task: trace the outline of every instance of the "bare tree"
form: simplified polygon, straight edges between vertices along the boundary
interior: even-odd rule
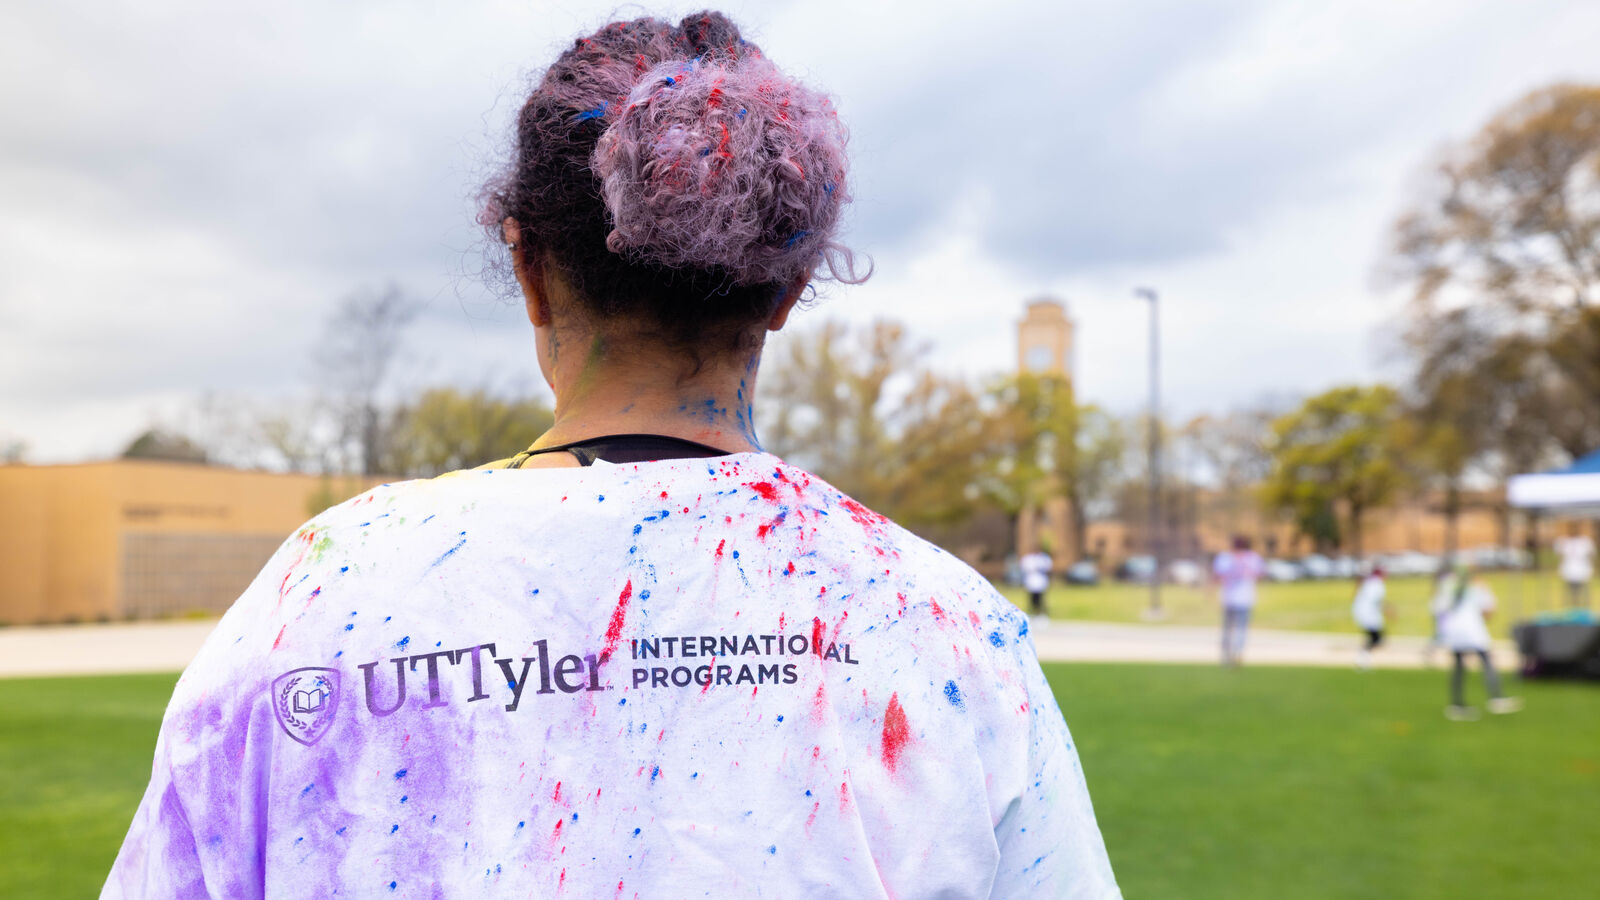
[[[393,284],[379,290],[360,290],[344,298],[327,322],[318,351],[318,368],[334,391],[334,409],[342,445],[351,448],[362,474],[377,474],[384,454],[388,419],[383,393],[407,329],[421,312],[421,304],[407,296]]]

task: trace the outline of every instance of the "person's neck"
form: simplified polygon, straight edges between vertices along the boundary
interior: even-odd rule
[[[643,433],[682,438],[732,452],[761,451],[751,416],[759,350],[736,358],[708,360],[698,371],[686,375],[684,360],[658,348],[612,346],[603,335],[562,335],[555,356],[552,384],[556,397],[554,425],[532,445],[537,449],[613,434]]]

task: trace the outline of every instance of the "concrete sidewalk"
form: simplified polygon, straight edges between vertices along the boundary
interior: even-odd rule
[[[1031,630],[1041,660],[1067,662],[1118,662],[1216,664],[1220,662],[1220,627],[1121,624],[1054,619],[1047,627]],[[1353,667],[1365,640],[1365,635],[1261,629],[1250,629],[1245,646],[1244,664],[1337,667]],[[1426,639],[1415,637],[1389,637],[1373,655],[1372,665],[1377,668],[1424,668]],[[1517,665],[1515,648],[1508,642],[1499,641],[1491,653],[1497,667],[1505,671]],[[1448,653],[1440,649],[1432,655],[1432,665],[1445,666],[1451,661]]]
[[[208,620],[0,628],[0,677],[108,674],[179,671],[188,664],[216,623]],[[1215,664],[1219,660],[1219,629],[1206,627],[1120,624],[1055,619],[1048,627],[1031,629],[1040,658],[1045,661]],[[1364,639],[1360,635],[1255,629],[1250,632],[1245,651],[1245,664],[1352,667]],[[1391,639],[1373,655],[1376,668],[1422,668],[1424,639],[1401,637]],[[1493,653],[1496,665],[1507,671],[1516,665],[1514,649],[1501,641]],[[1437,665],[1447,665],[1448,655],[1441,651],[1434,656]]]

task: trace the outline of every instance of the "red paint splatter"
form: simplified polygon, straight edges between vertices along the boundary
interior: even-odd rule
[[[814,723],[820,725],[825,721],[829,705],[824,684],[819,684],[813,699],[812,708],[812,719]]]
[[[769,483],[761,482],[752,482],[745,485],[753,490],[764,499],[770,502],[774,503],[778,502],[777,490],[775,486]]]
[[[851,801],[848,782],[841,782],[839,793],[839,807],[841,813],[846,813],[850,807]]]
[[[945,613],[941,606],[937,603],[936,599],[929,597],[929,603],[934,617],[942,624],[945,620]]]
[[[820,645],[822,642],[825,634],[823,625],[820,618],[814,618],[813,622],[812,637],[812,653],[820,658],[823,654],[823,650]]]
[[[851,518],[865,529],[871,530],[879,527],[887,521],[883,516],[863,506],[849,497],[841,497],[840,503],[850,514]]]
[[[272,648],[273,650],[277,650],[281,641],[287,626],[285,624],[281,629],[274,641]]]
[[[626,616],[627,606],[632,594],[631,578],[626,583],[619,596],[619,600],[612,614],[605,636],[605,643],[599,658],[601,663],[606,662],[618,644]]]
[[[562,782],[558,781],[553,789],[552,800],[559,803],[561,800],[561,790]]]
[[[882,736],[882,757],[886,767],[892,772],[897,768],[904,748],[910,738],[909,726],[896,692],[892,695],[885,712]]]
[[[981,629],[981,620],[975,612],[969,610],[969,620],[975,629],[976,628]]]
[[[715,558],[720,559],[723,557],[725,544],[725,539],[720,540],[715,551]]]
[[[780,612],[778,623],[778,629],[780,632],[784,630],[785,624],[785,614]]]
[[[820,801],[815,801],[813,809],[806,820],[805,828],[809,835],[809,833],[815,821],[818,812],[820,808]]]

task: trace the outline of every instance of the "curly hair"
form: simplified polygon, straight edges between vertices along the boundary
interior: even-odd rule
[[[602,321],[628,319],[676,345],[709,350],[741,341],[753,326],[768,319],[794,280],[822,270],[837,281],[860,282],[852,253],[833,238],[847,201],[845,131],[828,97],[786,76],[721,13],[709,11],[687,16],[677,27],[653,18],[614,22],[575,42],[547,70],[518,115],[514,159],[486,188],[479,222],[495,237],[508,217],[516,221],[525,258],[554,262],[588,312]]]

